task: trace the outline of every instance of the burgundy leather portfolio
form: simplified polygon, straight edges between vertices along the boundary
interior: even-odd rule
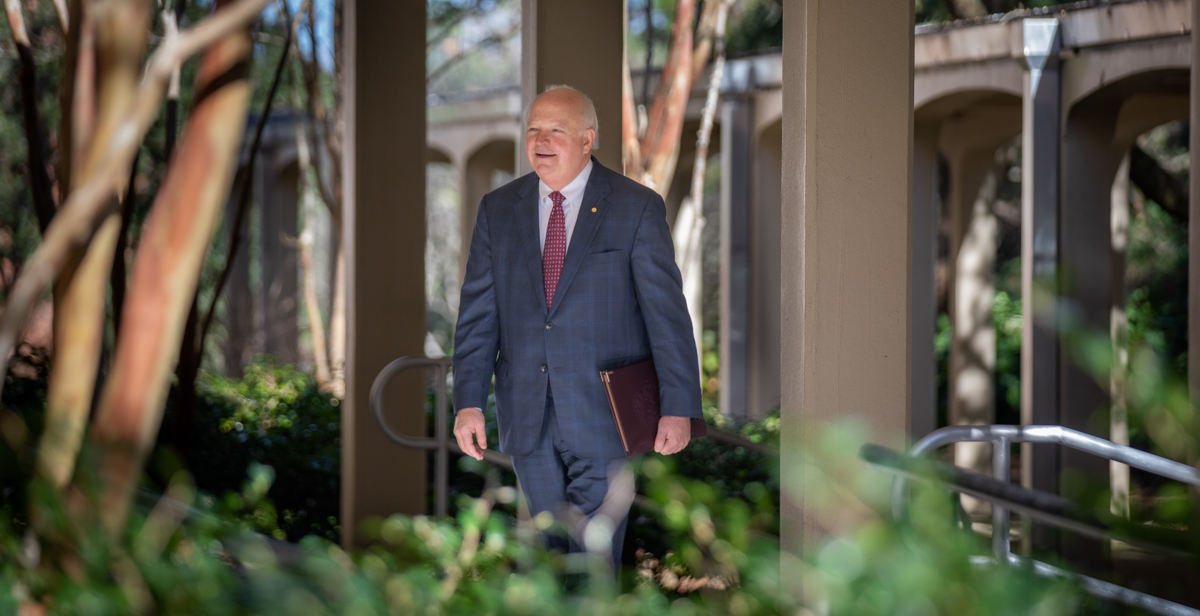
[[[657,374],[652,360],[647,360],[609,371],[602,371],[600,375],[605,387],[616,424],[628,458],[653,451],[660,417],[660,400]],[[707,435],[706,423],[701,419],[691,419],[691,439]]]

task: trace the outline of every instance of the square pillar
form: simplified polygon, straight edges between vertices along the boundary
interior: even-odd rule
[[[784,7],[782,214],[782,439],[781,464],[784,476],[781,535],[783,548],[798,552],[819,545],[819,528],[838,528],[843,520],[819,519],[820,512],[805,509],[804,478],[796,476],[800,444],[820,434],[807,432],[831,423],[854,420],[868,429],[867,439],[893,447],[902,447],[909,430],[912,195],[913,68],[914,4],[887,0],[852,2],[789,0]]]
[[[721,106],[721,150],[722,170],[720,193],[720,323],[719,327],[720,369],[719,409],[725,415],[745,418],[748,414],[748,368],[750,361],[748,338],[750,303],[750,242],[751,176],[753,116],[753,103],[740,94],[731,94]]]
[[[261,270],[259,300],[262,307],[262,330],[265,334],[263,351],[285,364],[299,363],[298,286],[299,278],[298,250],[288,244],[288,238],[298,237],[299,165],[288,163],[276,146],[264,152],[256,172],[259,176],[260,204],[259,242]]]
[[[937,156],[938,122],[916,122],[914,126],[912,225],[911,247],[910,356],[910,439],[915,442],[937,428],[937,365],[935,345],[937,310],[936,270],[938,257]]]
[[[622,172],[621,132],[622,126],[622,72],[626,23],[625,3],[608,1],[522,0],[521,34],[522,38],[521,101],[523,109],[549,85],[568,85],[581,91],[594,102],[599,124],[598,148],[592,153],[600,163],[611,170]],[[518,176],[532,171],[524,154],[524,129],[522,125],[517,145]]]
[[[1022,331],[1021,365],[1021,420],[1024,425],[1058,424],[1058,350],[1054,296],[1057,292],[1061,88],[1059,51],[1060,45],[1059,25],[1057,19],[1026,19],[1022,21],[1025,55],[1021,58],[1027,69],[1024,78],[1022,152],[1022,309],[1026,324]],[[1022,444],[1022,483],[1026,487],[1053,493],[1057,491],[1058,462],[1053,445]],[[1046,548],[1048,539],[1035,536],[1034,543]]]
[[[425,3],[388,0],[346,0],[344,11],[344,231],[347,295],[346,395],[342,413],[342,468],[341,505],[342,545],[362,544],[357,525],[364,517],[397,513],[417,514],[426,512],[426,452],[402,449],[388,440],[377,425],[368,402],[373,378],[387,363],[400,356],[423,353],[425,334],[424,286],[426,141],[425,78]],[[415,371],[400,374],[386,391],[385,406],[390,424],[398,431],[413,435],[425,435],[425,376]]]

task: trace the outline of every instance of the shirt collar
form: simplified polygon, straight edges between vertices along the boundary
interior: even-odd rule
[[[582,201],[582,197],[593,167],[594,162],[590,160],[579,174],[565,187],[559,191],[564,196],[566,204],[577,206],[581,205]],[[540,199],[539,203],[545,203],[552,190],[545,182],[539,179],[539,191]]]

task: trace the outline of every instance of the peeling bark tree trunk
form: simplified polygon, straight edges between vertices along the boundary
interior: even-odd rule
[[[725,64],[724,38],[729,0],[710,0],[717,8],[717,15],[713,30],[713,37],[715,41],[715,59],[702,114],[701,126],[698,132],[690,195],[684,198],[673,232],[677,263],[681,272],[685,297],[693,327],[699,363],[702,356],[702,309],[703,281],[701,244],[706,221],[703,211],[703,190],[711,133],[714,121]]]
[[[248,27],[241,27],[217,40],[204,54],[195,90],[203,95],[197,102],[143,232],[126,306],[125,322],[138,322],[138,328],[123,327],[117,346],[111,374],[103,392],[93,434],[102,454],[97,469],[103,490],[99,510],[108,533],[118,535],[124,530],[133,491],[158,427],[170,380],[171,365],[181,339],[187,309],[196,289],[202,262],[231,183],[250,91],[246,67],[252,48]],[[218,0],[217,11],[228,10],[230,1]]]
[[[38,471],[57,488],[64,488],[70,480],[84,427],[92,406],[105,324],[106,296],[117,239],[122,225],[119,209],[110,207],[85,250],[74,252],[56,282],[54,310],[54,356],[47,395],[46,435],[39,451]],[[89,137],[90,147],[76,173],[76,182],[85,182],[96,173],[106,154],[107,146],[133,104],[141,74],[141,64],[146,44],[150,7],[147,0],[99,0],[92,5],[95,15],[95,52],[98,66],[96,92],[97,105],[95,131]],[[114,203],[117,196],[114,192],[106,198]]]
[[[676,257],[681,272],[698,351],[701,347],[701,307],[702,287],[700,239],[704,225],[702,191],[708,141],[719,88],[720,73],[723,68],[723,33],[730,0],[712,0],[706,2],[697,27],[697,39],[693,47],[692,26],[696,0],[678,0],[671,44],[650,111],[645,132],[639,140],[628,63],[624,63],[623,118],[622,134],[625,175],[655,190],[666,199],[675,172],[686,109],[693,83],[703,72],[714,46],[720,49],[706,104],[707,129],[701,128],[691,196],[684,199],[673,228]]]
[[[240,239],[240,230],[247,210],[252,181],[248,179],[242,186],[225,264],[220,274],[203,321],[198,316],[198,298],[194,292],[183,333],[176,372],[179,385],[177,390],[173,439],[176,449],[182,454],[186,454],[190,440],[190,430],[196,406],[196,382],[203,359],[206,340],[221,296],[232,270],[236,265]],[[288,27],[282,52],[274,73],[250,148],[247,167],[253,169],[261,143],[263,132],[271,112],[275,96],[287,63],[292,40],[292,29]]]

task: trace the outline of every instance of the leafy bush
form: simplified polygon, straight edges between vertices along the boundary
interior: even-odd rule
[[[110,541],[87,520],[69,519],[56,505],[39,535],[28,534],[0,519],[0,609],[10,614],[32,601],[52,611],[98,614],[409,614],[736,614],[740,615],[812,613],[843,614],[951,613],[956,614],[1053,614],[1070,612],[1081,604],[1071,585],[1043,580],[1020,568],[970,566],[967,558],[988,548],[979,537],[955,527],[945,492],[916,489],[909,523],[897,525],[878,514],[888,501],[888,477],[864,466],[853,457],[857,441],[852,431],[832,429],[820,437],[818,449],[783,476],[805,483],[805,516],[833,523],[801,555],[782,554],[774,534],[776,510],[768,499],[725,498],[710,484],[673,475],[668,459],[644,459],[645,488],[671,551],[646,555],[615,584],[602,561],[592,557],[570,558],[543,552],[529,530],[494,508],[516,496],[511,488],[500,487],[493,475],[481,499],[463,498],[456,519],[396,516],[363,524],[377,537],[372,547],[351,554],[314,535],[293,546],[254,532],[250,512],[263,507],[272,472],[255,465],[237,499],[197,498],[185,472],[174,477],[168,494],[195,509],[181,524],[173,515],[183,510],[166,499],[136,514],[123,541]],[[564,589],[565,574],[580,581]]]
[[[341,531],[337,520],[340,504],[340,441],[341,419],[338,399],[319,390],[313,378],[290,367],[260,362],[250,365],[240,380],[202,373],[198,383],[198,403],[186,463],[201,490],[218,496],[239,489],[252,462],[270,466],[276,473],[272,495],[277,511],[277,522],[268,515],[260,515],[259,529],[281,539],[296,541],[310,533],[336,541]]]

